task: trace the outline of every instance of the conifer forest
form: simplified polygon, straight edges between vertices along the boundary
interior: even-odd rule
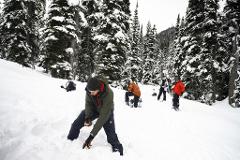
[[[188,4],[185,16],[180,15],[176,15],[176,25],[171,27],[164,31],[157,31],[156,26],[150,22],[144,28],[139,19],[137,3],[133,13],[130,9],[130,0],[82,0],[77,4],[72,4],[65,0],[51,0],[49,4],[46,0],[4,0],[0,5],[0,58],[6,60],[18,63],[25,67],[35,69],[40,67],[46,73],[53,77],[65,79],[69,79],[86,82],[91,75],[96,74],[105,75],[113,87],[121,86],[128,78],[133,77],[140,83],[152,85],[158,85],[162,77],[167,76],[172,82],[177,75],[186,84],[186,94],[183,96],[188,99],[197,101],[211,105],[216,102],[228,98],[229,104],[233,107],[240,107],[240,0],[227,0],[222,11],[219,11],[219,0],[188,0]]]

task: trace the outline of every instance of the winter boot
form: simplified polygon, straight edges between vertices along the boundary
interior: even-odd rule
[[[123,148],[122,144],[117,144],[119,145],[113,145],[112,148],[112,152],[119,152],[122,157],[123,155]]]
[[[68,139],[72,141],[75,139],[77,139],[79,135],[80,131],[79,129],[76,129],[72,126],[67,137],[67,139]]]

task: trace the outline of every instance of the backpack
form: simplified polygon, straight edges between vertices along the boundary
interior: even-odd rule
[[[69,81],[66,83],[66,87],[65,88],[67,92],[70,91],[76,90],[76,85],[73,81]]]

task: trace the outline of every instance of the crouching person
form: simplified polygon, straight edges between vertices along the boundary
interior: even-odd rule
[[[92,140],[96,137],[96,136],[102,127],[103,128],[107,136],[107,141],[111,144],[113,153],[114,152],[120,152],[120,155],[123,155],[123,147],[121,143],[119,142],[118,137],[115,131],[114,114],[113,92],[110,88],[107,81],[102,77],[98,76],[96,77],[90,78],[88,82],[86,87],[85,110],[83,110],[74,122],[73,122],[67,138],[70,140],[73,140],[78,138],[80,131],[81,128],[85,126],[90,126],[92,125],[92,121],[98,118],[90,133],[89,137],[87,138],[82,147],[83,149],[85,148],[90,149]]]
[[[129,104],[129,96],[134,96],[133,101],[133,105],[136,109],[138,107],[138,103],[141,95],[141,92],[139,87],[137,83],[133,77],[132,79],[128,81],[128,90],[125,94],[125,101],[128,106]]]

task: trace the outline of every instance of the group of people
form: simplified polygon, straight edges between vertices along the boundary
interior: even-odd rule
[[[173,99],[172,98],[173,102],[173,110],[174,108],[177,112],[179,109],[179,97],[183,94],[185,90],[185,86],[183,82],[181,81],[180,77],[176,76],[175,79],[175,85],[174,83],[171,87],[171,83],[170,80],[165,77],[163,77],[163,78],[160,84],[161,84],[160,86],[159,93],[157,97],[157,100],[160,100],[161,95],[163,94],[163,101],[166,101],[166,94],[167,90],[169,93],[172,89]]]
[[[181,96],[185,90],[185,86],[178,76],[176,76],[175,79],[175,83],[172,87],[170,84],[171,83],[170,80],[165,77],[163,77],[160,83],[160,87],[159,92],[157,98],[157,100],[160,100],[161,95],[163,94],[163,101],[166,101],[166,94],[167,90],[169,93],[172,89],[173,97],[173,110],[174,108],[177,112],[179,109],[179,96]],[[129,104],[129,96],[134,96],[133,101],[133,105],[134,107],[138,107],[139,100],[141,95],[141,92],[139,87],[137,83],[133,77],[132,79],[127,81],[128,84],[127,91],[125,94],[125,101],[128,106]]]
[[[85,89],[86,93],[85,100],[85,108],[74,121],[72,124],[69,132],[67,138],[72,141],[78,138],[80,133],[80,129],[85,126],[87,127],[92,126],[92,121],[97,119],[96,123],[94,124],[92,129],[88,137],[83,144],[82,148],[90,149],[92,145],[91,144],[93,140],[101,129],[102,127],[106,134],[108,143],[110,143],[113,152],[118,152],[123,156],[123,147],[119,140],[115,130],[114,115],[114,101],[113,103],[114,95],[112,89],[110,88],[106,79],[100,76],[96,76],[89,79]],[[129,96],[134,96],[133,101],[133,106],[137,108],[141,94],[140,88],[133,77],[128,83],[127,91],[125,95],[125,101],[129,106]],[[173,88],[173,105],[175,110],[178,110],[179,106],[179,97],[183,92],[185,87],[181,80],[179,79],[176,83]],[[166,80],[161,83],[161,87],[159,92],[158,99],[160,99],[162,92],[164,96],[164,100],[166,100]]]

